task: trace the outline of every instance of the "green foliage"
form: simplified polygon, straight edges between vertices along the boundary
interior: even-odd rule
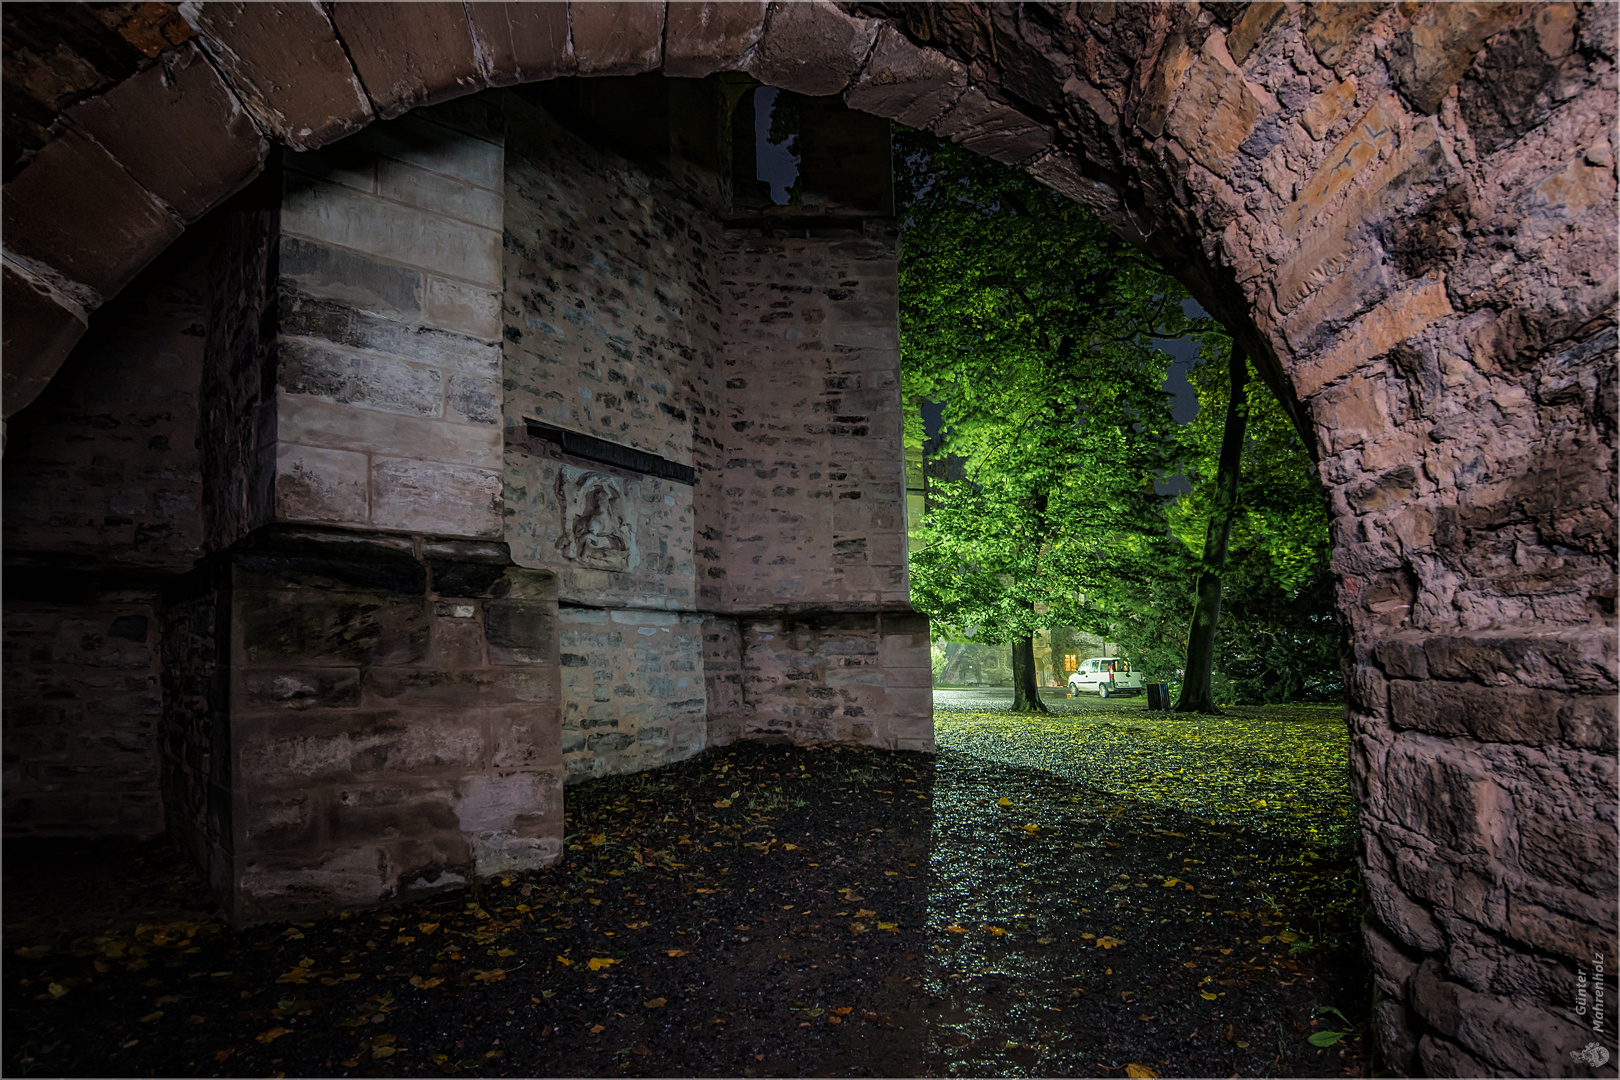
[[[1111,572],[1120,545],[1150,546],[1165,534],[1162,504],[1153,483],[1178,467],[1179,440],[1163,387],[1169,358],[1152,343],[1208,327],[1182,312],[1182,288],[1079,206],[1038,185],[1021,172],[915,131],[896,136],[896,187],[904,231],[899,272],[903,392],[908,402],[941,402],[945,427],[930,456],[951,465],[955,476],[930,480],[928,514],[911,561],[913,603],[944,628],[975,632],[978,641],[1007,642],[1058,621]],[[909,408],[907,439],[922,442],[921,419]]]
[[[1307,450],[1277,400],[1251,370],[1248,426],[1226,576],[1218,644],[1222,670],[1230,678],[1236,701],[1272,704],[1309,697],[1337,697],[1342,689],[1338,663],[1342,632],[1335,616],[1327,499]],[[1172,528],[1197,556],[1211,503],[1222,416],[1230,390],[1224,374],[1224,353],[1216,353],[1212,341],[1189,377],[1199,394],[1200,413],[1188,427],[1189,476],[1194,488],[1170,510]]]

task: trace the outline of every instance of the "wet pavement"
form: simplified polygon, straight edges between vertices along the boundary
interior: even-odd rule
[[[1366,1075],[1368,983],[1354,929],[1360,906],[1342,772],[1343,724],[1328,711],[1277,710],[1199,724],[1076,699],[1051,718],[1012,718],[973,700],[939,700],[938,756],[748,744],[717,750],[665,770],[570,788],[567,862],[432,903],[231,932],[201,921],[200,884],[148,852],[170,881],[139,886],[168,906],[189,886],[198,914],[132,926],[94,906],[79,929],[16,914],[53,910],[18,896],[51,888],[8,853],[4,1046],[7,1075],[940,1075]],[[113,879],[117,889],[142,881],[139,869]]]

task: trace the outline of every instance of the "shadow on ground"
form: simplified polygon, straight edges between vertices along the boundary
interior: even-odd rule
[[[1033,722],[989,712],[940,712],[938,755],[740,744],[649,774],[595,781],[570,789],[566,859],[554,867],[427,903],[230,932],[211,919],[198,879],[163,850],[58,845],[47,861],[40,849],[6,845],[5,1057],[8,1075],[1266,1075],[1365,1075],[1368,981],[1354,931],[1360,904],[1345,807],[1342,721],[1317,709],[1201,723],[1081,708]]]

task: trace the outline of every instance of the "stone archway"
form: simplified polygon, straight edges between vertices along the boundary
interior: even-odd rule
[[[1310,431],[1333,499],[1342,606],[1353,634],[1349,708],[1372,908],[1366,934],[1377,972],[1384,1049],[1396,1069],[1458,1075],[1570,1071],[1570,1051],[1597,1037],[1573,1009],[1575,975],[1615,956],[1615,8],[1574,4],[1050,6],[813,3],[333,5],[184,4],[185,22],[130,30],[156,62],[67,109],[5,188],[5,410],[9,417],[41,392],[96,309],[194,221],[257,173],[273,145],[309,150],[415,108],[487,88],[568,75],[746,71],[764,83],[810,94],[842,93],[851,106],[936,132],[1006,162],[1083,202],[1178,273],[1199,300],[1238,334]]]

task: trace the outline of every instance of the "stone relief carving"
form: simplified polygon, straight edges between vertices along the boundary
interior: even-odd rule
[[[565,465],[558,471],[555,488],[560,517],[560,531],[554,547],[569,561],[593,569],[623,571],[629,569],[634,548],[634,529],[625,498],[625,481],[620,478]]]

